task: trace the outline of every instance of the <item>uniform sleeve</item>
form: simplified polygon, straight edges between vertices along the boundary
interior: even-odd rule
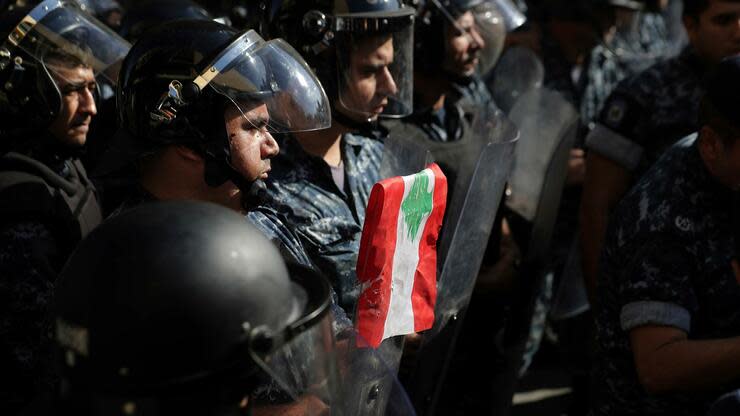
[[[299,239],[289,230],[279,218],[277,214],[270,211],[259,210],[250,212],[247,217],[250,222],[263,233],[266,237],[277,245],[286,261],[289,261],[309,267],[313,267],[312,263]]]
[[[49,228],[40,222],[29,221],[10,224],[0,226],[0,369],[0,403],[11,407],[20,406],[36,392],[46,390],[53,381],[50,371],[51,329],[49,311],[58,269],[61,265],[60,250]]]
[[[300,241],[284,225],[282,221],[278,218],[278,214],[272,212],[268,210],[251,211],[248,215],[249,221],[254,225],[265,235],[272,241],[278,245],[285,260],[300,264],[305,266],[314,268],[313,264],[306,253]],[[335,334],[340,334],[353,328],[352,323],[343,309],[338,306],[338,298],[333,288],[331,292],[332,303],[331,307],[334,318],[332,322],[333,328]]]
[[[692,274],[696,272],[692,261],[694,257],[681,242],[667,237],[654,238],[637,251],[637,255],[626,264],[623,272],[616,283],[617,291],[621,307],[620,322],[623,330],[628,331],[640,326],[649,325],[672,326],[689,333],[691,325],[691,315],[697,308],[697,301],[692,282]]]
[[[646,138],[650,117],[650,107],[646,98],[633,83],[627,83],[623,81],[608,97],[598,117],[594,128],[586,138],[586,148],[610,159],[631,171],[636,170],[642,159],[644,151],[644,143],[650,138]]]

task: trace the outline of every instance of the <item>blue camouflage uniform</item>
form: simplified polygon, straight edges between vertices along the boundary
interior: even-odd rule
[[[657,64],[636,76],[623,80],[612,93],[608,99],[594,129],[587,138],[586,145],[590,150],[610,159],[626,168],[638,177],[661,156],[664,150],[680,139],[698,129],[698,108],[703,92],[700,83],[705,71],[704,67],[692,50],[687,48],[679,56]]]
[[[740,286],[731,266],[735,248],[731,216],[733,193],[710,176],[699,154],[693,135],[678,142],[649,170],[618,206],[608,229],[601,261],[596,315],[598,348],[597,355],[595,410],[597,415],[704,415],[710,402],[720,396],[720,391],[697,394],[666,394],[658,396],[648,395],[638,381],[629,340],[629,331],[643,325],[671,326],[685,331],[690,339],[726,338],[740,335]]]
[[[595,119],[599,114],[610,93],[615,89],[619,82],[644,70],[661,59],[668,57],[673,51],[667,40],[668,36],[666,26],[662,16],[654,13],[644,13],[639,16],[639,31],[637,35],[632,37],[622,34],[617,34],[610,44],[601,43],[593,48],[584,74],[585,78],[580,107],[580,111],[583,124],[587,124]]]
[[[366,208],[372,186],[380,179],[380,166],[383,154],[383,145],[379,141],[356,134],[347,133],[342,136],[341,149],[345,175],[345,189],[339,189],[335,183],[330,168],[323,159],[307,154],[294,137],[287,135],[280,140],[280,153],[273,161],[273,168],[267,183],[267,204],[283,218],[286,226],[297,236],[315,267],[328,277],[337,293],[340,306],[352,316],[359,293],[355,269]]]

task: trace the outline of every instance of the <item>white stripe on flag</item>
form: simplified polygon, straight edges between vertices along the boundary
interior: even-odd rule
[[[423,236],[426,223],[431,213],[427,213],[423,218],[416,234],[416,239],[412,240],[403,214],[399,205],[398,213],[396,245],[393,260],[390,304],[385,324],[383,340],[396,335],[414,333],[415,325],[412,298],[415,276],[419,259],[419,242]],[[402,177],[404,184],[404,193],[401,203],[407,198],[417,175],[426,175],[429,179],[428,191],[433,195],[435,183],[435,177],[432,169],[426,169],[416,175],[412,175]]]

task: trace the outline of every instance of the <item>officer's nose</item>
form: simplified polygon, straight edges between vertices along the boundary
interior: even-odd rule
[[[378,83],[378,92],[385,96],[389,96],[394,95],[398,93],[398,88],[392,74],[389,70],[389,67],[386,66],[383,70],[379,78]]]
[[[265,132],[265,138],[262,144],[261,153],[262,159],[269,159],[275,157],[279,152],[279,145],[273,137],[269,132]]]
[[[95,101],[95,97],[93,91],[88,88],[83,88],[83,90],[79,92],[78,96],[79,100],[79,106],[78,111],[82,113],[87,115],[94,116],[97,114],[97,109]]]
[[[475,51],[483,49],[485,46],[485,42],[476,25],[469,31],[470,48]]]

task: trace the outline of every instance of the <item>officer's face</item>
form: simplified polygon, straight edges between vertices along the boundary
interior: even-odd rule
[[[722,58],[740,53],[740,1],[710,0],[708,9],[701,14],[698,19],[688,18],[684,21],[691,43],[704,59],[713,64],[718,63]]]
[[[225,111],[226,130],[229,138],[232,166],[249,182],[259,179],[267,179],[270,168],[270,159],[279,153],[279,146],[267,130],[267,126],[269,122],[269,116],[266,104],[239,104],[245,112],[244,116],[235,105],[229,105]]]
[[[91,119],[97,112],[94,95],[96,86],[93,70],[89,67],[79,66],[52,65],[48,65],[51,74],[61,93],[62,99],[62,105],[61,110],[55,119],[48,128],[52,135],[67,145],[73,147],[80,147],[85,144]]]
[[[443,65],[444,69],[454,74],[461,76],[469,76],[473,74],[479,61],[479,54],[485,43],[477,27],[474,16],[471,12],[467,12],[456,18],[457,27],[450,25],[445,25],[445,55]]]
[[[384,110],[388,103],[388,97],[397,93],[398,89],[390,71],[389,66],[393,63],[394,53],[393,38],[389,36],[380,36],[364,39],[356,44],[350,55],[349,74],[347,74],[347,88],[341,92],[341,104],[344,108],[342,113],[358,121],[375,120]]]

